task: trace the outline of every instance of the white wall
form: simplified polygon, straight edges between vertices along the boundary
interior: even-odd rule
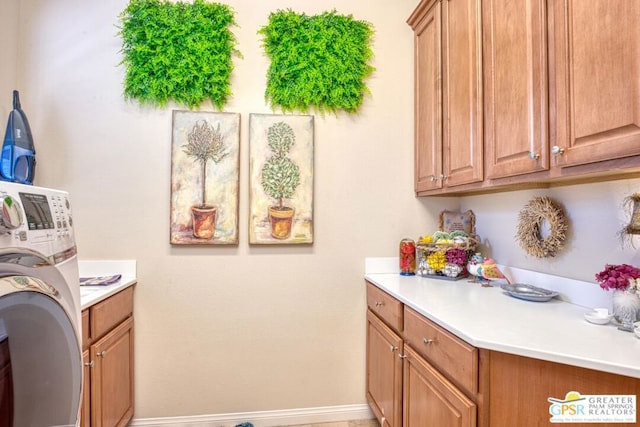
[[[234,95],[225,111],[241,113],[240,243],[238,247],[172,247],[169,243],[171,109],[143,108],[123,100],[117,17],[127,4],[126,0],[93,1],[77,0],[21,0],[20,76],[27,90],[21,93],[22,105],[29,118],[38,152],[37,185],[65,188],[71,193],[80,258],[87,259],[138,259],[138,284],[135,298],[136,418],[301,408],[364,403],[365,299],[363,277],[365,256],[395,256],[399,239],[435,229],[440,209],[458,206],[457,199],[427,200],[413,197],[412,31],[405,22],[416,4],[416,0],[388,0],[225,1],[235,9],[239,27],[234,28],[244,59],[236,59],[233,80]],[[261,50],[257,30],[266,23],[269,12],[288,8],[311,14],[333,9],[373,23],[376,30],[374,45],[376,73],[367,81],[372,92],[357,116],[315,116],[315,244],[307,247],[248,246],[248,113],[269,113],[263,97],[268,62]]]
[[[3,0],[0,10],[0,51],[2,55],[0,59],[0,122],[1,136],[4,140],[4,128],[8,115],[12,108],[12,90],[19,89],[16,78],[18,57],[17,51],[18,47],[18,34],[19,0]]]
[[[481,249],[502,264],[593,282],[595,287],[595,273],[603,269],[605,264],[618,264],[625,263],[640,266],[640,236],[635,236],[631,239],[619,239],[619,231],[629,223],[631,211],[624,207],[624,199],[631,194],[640,192],[640,178],[631,178],[623,180],[558,187],[548,189],[519,191],[502,193],[489,196],[470,196],[461,199],[463,209],[471,209],[476,213],[477,229],[483,244]],[[518,223],[518,213],[532,198],[538,196],[548,196],[562,206],[566,212],[569,225],[565,247],[556,257],[538,259],[529,255],[521,249],[515,237]]]
[[[20,31],[18,55],[22,105],[29,118],[38,152],[37,185],[66,188],[71,194],[81,259],[137,259],[139,283],[136,289],[136,418],[239,412],[364,403],[365,296],[362,277],[365,256],[396,256],[398,240],[436,230],[438,212],[447,208],[473,209],[485,248],[498,262],[590,280],[605,262],[630,262],[640,265],[637,249],[621,248],[615,235],[622,222],[621,198],[640,189],[638,179],[606,183],[461,198],[414,198],[413,193],[412,32],[405,22],[418,0],[388,0],[225,1],[236,10],[239,27],[233,28],[245,59],[236,59],[233,80],[234,96],[224,111],[241,113],[240,244],[236,247],[172,247],[169,243],[169,206],[171,109],[143,108],[123,100],[117,17],[128,1],[20,0]],[[288,8],[311,14],[333,9],[372,22],[376,29],[374,44],[376,72],[368,82],[372,92],[357,116],[315,116],[315,244],[301,247],[248,247],[248,113],[270,113],[263,98],[267,65],[256,31],[265,24],[270,11]],[[541,261],[527,257],[514,241],[517,212],[535,195],[549,195],[560,201],[569,212],[571,227],[567,250],[554,259]],[[7,16],[2,2],[0,16]]]

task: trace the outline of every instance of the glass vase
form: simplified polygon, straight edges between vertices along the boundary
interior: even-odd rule
[[[612,301],[614,318],[619,324],[618,329],[625,331],[633,332],[634,324],[638,317],[638,313],[640,313],[640,295],[634,290],[619,290],[614,291]]]
[[[406,238],[402,239],[399,245],[399,266],[401,275],[415,275],[416,267],[416,248],[414,240]]]

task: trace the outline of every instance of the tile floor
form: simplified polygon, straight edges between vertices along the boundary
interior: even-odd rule
[[[312,424],[310,424],[295,426],[289,426],[292,427],[380,427],[380,424],[374,419],[372,420],[357,420],[338,422]]]

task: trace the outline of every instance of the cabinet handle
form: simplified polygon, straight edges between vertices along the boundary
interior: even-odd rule
[[[382,301],[376,301],[375,304],[376,307],[379,307],[384,305],[384,302]]]
[[[407,357],[407,355],[400,354],[397,356],[401,359],[406,359]]]
[[[426,345],[432,344],[433,342],[433,340],[432,339],[424,338],[423,339],[423,343]]]
[[[440,177],[440,178],[443,182],[449,177],[443,174],[441,174]]]
[[[88,362],[83,365],[86,366],[87,366],[91,368],[94,367],[95,363],[94,361],[90,361],[92,362]]]
[[[392,352],[394,352],[399,349],[396,346],[390,345],[390,351]]]
[[[538,160],[540,158],[540,154],[538,153],[530,152],[529,154],[529,158],[532,160]]]
[[[97,357],[104,358],[106,355],[106,351],[102,351],[96,354]]]
[[[565,150],[565,149],[560,147],[556,145],[555,144],[552,148],[552,153],[555,157],[556,156],[564,154]]]
[[[435,175],[431,175],[430,181],[432,182],[436,182],[438,179]]]

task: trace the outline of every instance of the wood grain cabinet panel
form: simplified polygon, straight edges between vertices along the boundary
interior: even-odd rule
[[[443,60],[443,160],[444,184],[449,187],[472,183],[481,182],[484,176],[483,155],[482,76],[481,25],[481,0],[449,0],[442,2]]]
[[[367,296],[369,309],[367,310],[366,395],[368,403],[382,427],[445,426],[475,427],[477,413],[476,404],[478,364],[477,350],[418,314],[387,293],[367,281]],[[370,308],[378,306],[371,301],[385,301],[385,306],[394,308],[393,315],[381,316]],[[420,352],[408,344],[425,346],[422,336],[426,335],[434,339],[434,346],[425,352]],[[404,322],[401,327],[393,329],[389,323],[399,319]],[[470,393],[464,389],[476,390]]]
[[[134,348],[133,285],[84,310],[82,314],[84,380],[80,427],[125,427],[133,417],[134,407]]]
[[[403,347],[402,339],[392,330],[383,323],[372,311],[368,310],[367,315],[367,353],[366,398],[371,408],[382,427],[402,427],[402,359],[398,356],[402,355]]]
[[[568,392],[575,391],[583,395],[640,395],[640,379],[607,373],[584,368],[488,350],[481,350],[480,358],[483,382],[482,393],[484,406],[478,427],[511,427],[517,424],[520,427],[534,427],[550,425],[549,403],[548,397],[563,399]],[[622,424],[602,423],[572,423],[573,426],[619,426]]]
[[[90,327],[92,339],[97,339],[133,314],[133,287],[129,287],[98,303],[90,308]]]
[[[559,150],[555,160],[561,168],[640,155],[640,1],[599,0],[586,1],[576,0],[555,0],[550,3],[553,22],[553,34],[552,45],[554,61],[552,72],[555,78],[555,90],[552,94],[557,116],[557,124],[552,143]]]
[[[483,179],[482,90],[481,17],[480,0],[453,0],[445,1],[423,0],[407,21],[414,31],[415,76],[415,190],[417,194],[438,194],[450,187],[480,183]]]
[[[0,340],[0,427],[13,427],[14,395],[14,390],[12,378],[11,358],[10,354],[8,337]]]
[[[640,395],[640,379],[475,347],[398,301],[405,311],[403,332],[395,332],[371,310],[367,310],[367,400],[382,426],[425,427],[536,427],[550,425],[549,398],[563,399],[569,391],[576,391],[583,395]],[[594,424],[573,424],[581,427]],[[617,425],[600,423],[599,426]]]
[[[404,393],[403,398],[405,426],[472,427],[476,426],[477,409],[476,404],[467,397],[452,384],[435,368],[423,359],[412,349],[408,345],[405,349],[406,358],[404,365]]]
[[[91,359],[95,362],[92,373],[91,386],[92,404],[91,411],[92,427],[125,427],[132,418],[134,405],[133,394],[133,318],[130,317],[125,321],[97,342],[91,348]]]
[[[371,283],[367,283],[367,307],[393,329],[397,332],[403,331],[403,304],[385,292],[381,290]]]
[[[471,395],[475,395],[478,390],[478,353],[476,348],[463,341],[410,308],[405,307],[405,318],[404,333],[405,343],[410,346],[458,386]]]
[[[438,189],[442,187],[442,154],[443,141],[442,136],[442,63],[441,4],[438,2],[432,6],[414,26],[415,78],[415,149],[414,153],[415,171],[415,192]]]
[[[490,179],[509,177],[549,169],[548,116],[547,27],[545,2],[518,0],[483,0],[483,45],[484,115],[484,130],[486,177]]]
[[[407,21],[414,31],[415,69],[415,191],[418,196],[449,194],[453,195],[569,184],[639,176],[640,170],[640,5],[639,1],[601,0],[586,1],[578,0],[422,0]]]
[[[88,348],[83,351],[82,357],[83,361],[83,369],[84,381],[80,419],[80,427],[87,427],[91,426],[91,380],[90,382],[91,374],[91,369],[92,365],[90,361],[90,357]]]

